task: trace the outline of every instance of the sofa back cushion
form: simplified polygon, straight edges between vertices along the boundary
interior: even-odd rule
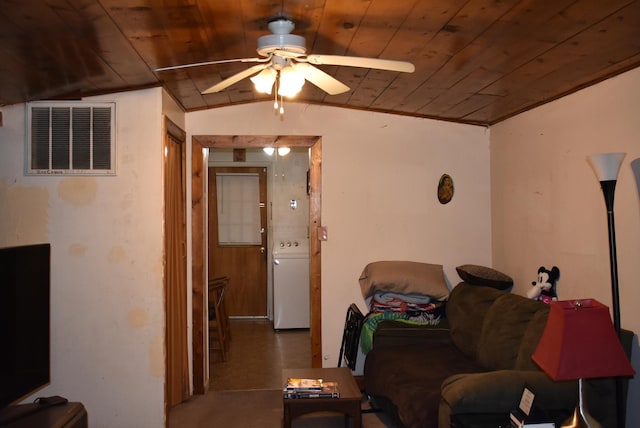
[[[479,340],[481,336],[483,321],[487,312],[495,301],[506,293],[491,287],[472,285],[465,282],[461,282],[452,289],[446,311],[450,329],[451,338],[457,348],[463,352],[466,356],[476,359]]]
[[[549,312],[549,305],[543,305],[535,314],[531,320],[523,337],[519,352],[515,364],[515,369],[520,370],[541,370],[537,364],[532,360],[531,356],[537,347],[539,341],[545,327]]]
[[[478,345],[477,357],[480,364],[485,367],[492,370],[514,369],[523,345],[526,350],[522,350],[523,354],[538,343],[534,336],[524,341],[532,320],[538,311],[548,309],[546,304],[513,294],[505,294],[498,298],[487,312],[483,323]],[[523,355],[521,364],[525,364],[524,359],[527,357]]]

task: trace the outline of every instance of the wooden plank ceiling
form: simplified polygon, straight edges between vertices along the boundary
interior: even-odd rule
[[[374,57],[412,61],[417,69],[411,74],[341,66],[318,66],[352,88],[347,93],[330,96],[308,82],[298,96],[297,101],[387,112],[477,124],[492,124],[640,65],[640,0],[163,0],[3,0],[0,4],[0,105],[43,99],[64,99],[161,85],[188,111],[271,99],[254,91],[248,78],[217,94],[201,95],[208,87],[252,65],[238,62],[169,71],[155,72],[160,67],[221,59],[255,57],[257,38],[268,33],[267,22],[283,16],[297,23],[293,33],[306,37],[307,53]]]

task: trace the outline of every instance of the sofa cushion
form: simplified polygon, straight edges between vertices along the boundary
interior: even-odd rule
[[[504,294],[498,298],[487,312],[483,324],[481,333],[479,338],[477,352],[478,362],[488,369],[495,370],[512,369],[516,367],[516,360],[520,352],[523,339],[532,319],[536,312],[547,307],[544,303],[513,294]]]
[[[512,370],[498,370],[479,373],[461,373],[450,377],[442,382],[442,398],[440,406],[440,426],[449,426],[449,419],[452,414],[495,413],[507,415],[509,411],[517,407],[525,385],[532,389],[536,394],[536,404],[545,410],[570,409],[575,406],[575,396],[576,386],[575,382],[562,382],[554,383],[547,375],[540,371]]]
[[[525,332],[515,364],[515,368],[521,370],[540,370],[536,363],[530,358],[537,346],[540,338],[545,327],[549,312],[549,305],[541,305],[539,310],[533,316]]]
[[[365,390],[368,395],[389,398],[397,409],[397,414],[405,428],[438,428],[438,409],[441,396],[441,384],[444,379],[456,373],[473,373],[483,370],[473,359],[467,357],[450,344],[439,343],[428,346],[394,347],[375,348],[367,354],[364,370]]]
[[[511,277],[499,271],[489,267],[471,264],[467,264],[456,267],[456,271],[457,271],[462,280],[470,284],[486,286],[496,288],[501,290],[505,290],[513,286],[513,281]]]
[[[447,318],[449,323],[451,338],[455,345],[466,355],[472,358],[476,358],[478,344],[481,334],[483,322],[486,313],[497,298],[506,294],[505,292],[489,287],[471,285],[467,283],[463,282],[453,288],[449,298],[449,302],[447,306]]]

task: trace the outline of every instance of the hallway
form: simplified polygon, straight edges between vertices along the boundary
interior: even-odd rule
[[[281,369],[286,368],[298,368],[311,367],[311,349],[309,329],[274,331],[270,321],[258,319],[230,319],[231,333],[230,350],[227,356],[227,361],[222,361],[219,351],[211,350],[210,363],[210,391],[269,389],[281,389]]]

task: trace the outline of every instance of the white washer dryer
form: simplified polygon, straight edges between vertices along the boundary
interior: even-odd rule
[[[286,240],[276,241],[273,250],[273,281],[274,329],[298,329],[309,328],[310,324],[309,317],[309,247],[307,238],[298,240]]]

